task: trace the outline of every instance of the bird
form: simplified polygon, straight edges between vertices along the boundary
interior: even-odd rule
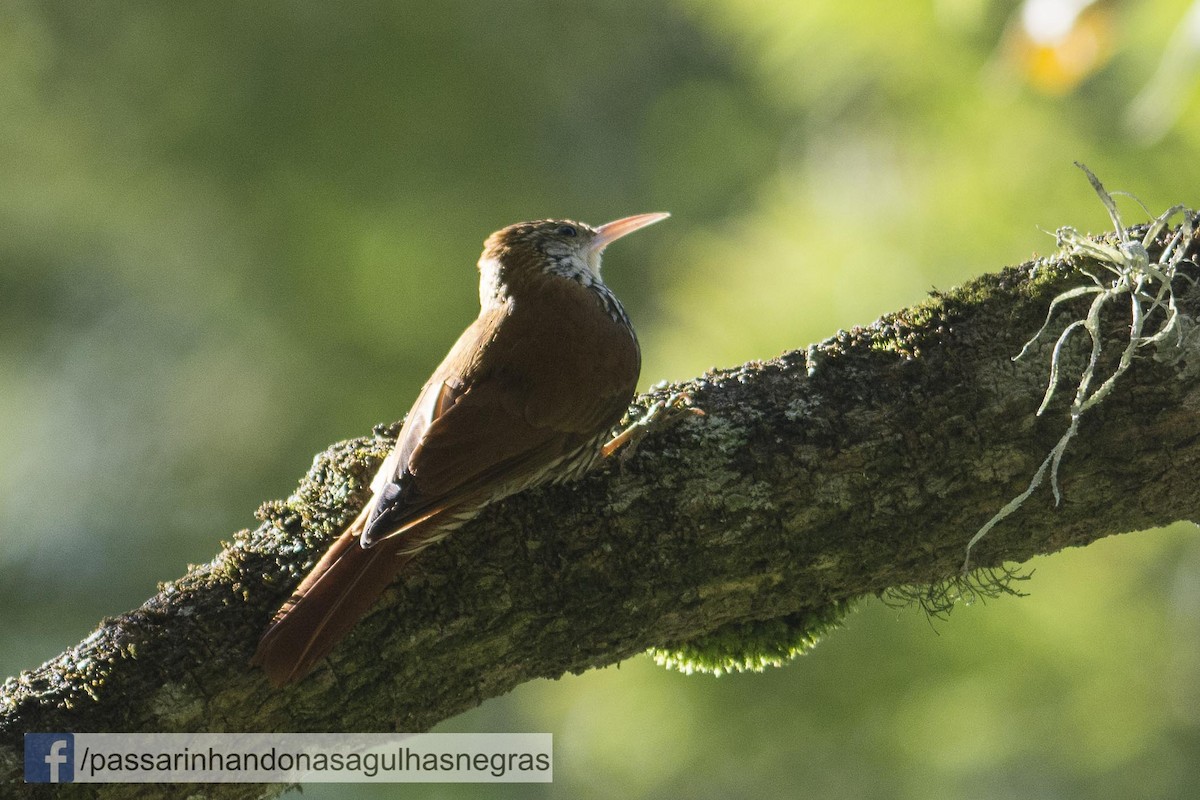
[[[601,278],[601,255],[611,242],[670,216],[666,212],[628,216],[596,227],[572,220],[535,220],[510,225],[487,237],[478,263],[480,311],[424,385],[403,422],[396,442],[372,479],[369,500],[274,615],[251,660],[277,688],[303,678],[353,628],[416,553],[451,534],[493,502],[538,485],[576,479],[616,449],[623,437],[609,438],[632,402],[640,372],[641,355],[636,333],[620,301]]]

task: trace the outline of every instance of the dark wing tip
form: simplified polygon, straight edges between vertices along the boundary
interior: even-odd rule
[[[365,549],[372,547],[388,535],[407,506],[405,493],[399,483],[393,481],[386,484],[376,500],[360,535],[360,544]]]

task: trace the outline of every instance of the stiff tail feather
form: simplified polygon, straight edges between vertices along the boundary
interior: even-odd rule
[[[359,540],[366,514],[365,510],[339,537],[277,613],[259,643],[251,664],[263,668],[273,685],[280,686],[299,680],[345,636],[368,611],[410,558],[400,547],[384,542],[370,549],[361,548]]]

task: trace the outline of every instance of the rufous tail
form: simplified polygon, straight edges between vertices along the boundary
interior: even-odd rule
[[[250,664],[262,667],[273,685],[280,686],[299,680],[345,636],[369,610],[411,556],[402,552],[399,540],[385,541],[369,549],[362,548],[359,539],[365,517],[365,512],[342,533],[276,614],[260,641]]]

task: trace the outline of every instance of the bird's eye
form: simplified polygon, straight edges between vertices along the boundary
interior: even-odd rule
[[[565,237],[573,237],[577,236],[578,232],[575,226],[569,225],[562,225],[557,229],[558,234]]]

